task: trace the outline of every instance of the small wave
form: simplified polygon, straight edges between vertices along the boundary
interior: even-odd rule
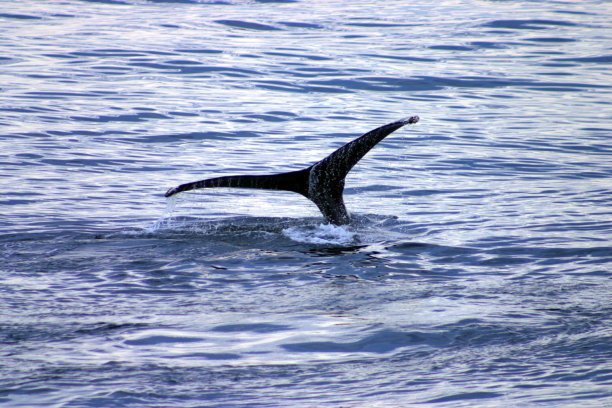
[[[528,19],[524,20],[518,19],[514,20],[510,19],[508,20],[496,20],[483,24],[484,27],[500,28],[509,29],[537,29],[537,30],[549,28],[549,26],[576,26],[577,24],[572,22],[566,21],[553,20],[533,19]]]
[[[354,244],[358,242],[356,234],[344,226],[337,226],[330,224],[320,224],[317,226],[311,226],[291,227],[283,229],[282,232],[285,236],[296,242],[313,244],[328,245],[341,245]]]
[[[221,24],[231,27],[242,29],[270,31],[279,30],[281,29],[270,25],[252,22],[247,21],[235,20],[217,20],[214,22]]]
[[[33,15],[20,14],[4,13],[0,13],[0,18],[13,19],[23,20],[42,19],[42,17]]]

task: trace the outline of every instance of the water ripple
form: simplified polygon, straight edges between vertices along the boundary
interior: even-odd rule
[[[352,4],[289,1],[107,0],[37,2],[27,1],[3,3],[1,36],[0,151],[0,261],[0,338],[3,349],[0,406],[401,406],[421,404],[476,406],[522,405],[599,406],[611,399],[610,340],[611,194],[609,8],[589,2],[492,2],[485,7],[466,7],[456,2]],[[359,163],[346,179],[345,200],[354,222],[342,228],[326,225],[316,207],[297,194],[233,189],[194,191],[165,204],[162,193],[177,183],[222,175],[275,173],[307,167],[366,131],[410,114],[420,114],[421,123],[388,136]]]

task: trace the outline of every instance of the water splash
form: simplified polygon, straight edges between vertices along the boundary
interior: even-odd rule
[[[346,245],[358,243],[357,235],[346,226],[338,226],[331,224],[320,224],[317,226],[309,226],[291,227],[283,229],[282,232],[285,236],[296,242],[313,244],[328,245]]]
[[[177,203],[177,196],[173,196],[166,199],[166,206],[162,214],[152,225],[147,228],[147,232],[154,233],[165,227],[166,228],[171,228],[173,219],[172,214],[174,213]]]

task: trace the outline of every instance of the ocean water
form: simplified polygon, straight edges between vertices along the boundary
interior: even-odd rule
[[[28,0],[2,3],[0,22],[0,407],[612,407],[612,3],[605,1],[333,1]],[[199,190],[164,199],[167,188],[202,178],[236,174],[261,174],[297,170],[314,163],[348,141],[376,127],[416,113],[422,121],[394,132],[363,158],[346,179],[345,201],[354,221],[344,228],[326,224],[315,206],[298,194],[234,189]]]

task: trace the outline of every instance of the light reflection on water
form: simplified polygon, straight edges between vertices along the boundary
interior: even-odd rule
[[[384,2],[375,6],[342,2],[152,2],[105,1],[15,2],[4,4],[0,20],[0,179],[2,214],[0,221],[0,268],[3,360],[0,403],[9,406],[271,406],[398,406],[417,403],[440,406],[571,405],[597,406],[610,400],[610,184],[610,8],[606,2]],[[303,169],[369,129],[415,113],[421,121],[386,138],[359,163],[347,179],[345,200],[355,222],[344,228],[325,226],[315,205],[295,194],[241,190],[198,190],[166,203],[162,193],[178,183],[231,174],[261,174]]]

